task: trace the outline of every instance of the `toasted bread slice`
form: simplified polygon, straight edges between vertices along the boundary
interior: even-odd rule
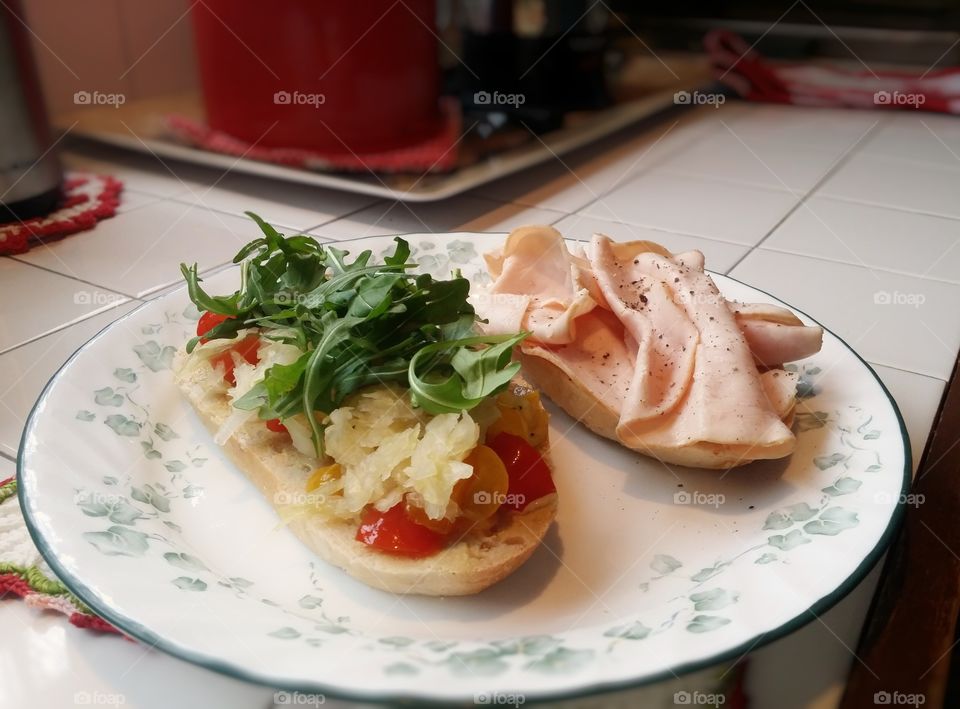
[[[517,357],[521,364],[525,378],[568,414],[597,434],[621,444],[616,432],[620,414],[610,403],[568,375],[557,366],[543,358],[534,355],[518,353]],[[680,447],[666,447],[652,446],[636,450],[663,462],[690,467],[717,469],[727,469],[747,464],[756,460],[782,457],[784,453],[779,450],[766,450],[762,447],[750,445],[729,445],[706,442],[696,442]],[[795,408],[795,397],[775,397],[775,392],[769,390],[768,398],[777,409],[777,413],[787,426],[792,425]]]
[[[497,523],[482,536],[470,534],[437,554],[425,558],[413,559],[385,554],[355,540],[356,524],[297,509],[295,502],[305,496],[305,483],[318,463],[296,450],[285,437],[269,432],[260,420],[244,423],[226,442],[224,448],[231,460],[257,487],[282,517],[288,516],[287,526],[308,547],[323,560],[342,569],[358,580],[372,587],[399,594],[450,596],[474,594],[505,578],[525,562],[541,542],[557,513],[557,496],[553,494],[535,501],[520,513],[501,511],[497,513]],[[222,376],[206,363],[186,370],[181,366],[184,355],[181,351],[175,366],[178,386],[208,429],[215,433],[233,411],[223,387],[218,384]]]

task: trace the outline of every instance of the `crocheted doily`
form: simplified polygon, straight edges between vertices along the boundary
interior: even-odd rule
[[[55,577],[33,544],[25,525],[16,495],[17,483],[14,478],[0,482],[0,598],[11,592],[21,597],[28,606],[56,611],[67,615],[71,623],[77,626],[108,632],[118,632],[115,628],[96,616]]]
[[[63,183],[63,195],[58,209],[49,215],[21,221],[0,224],[0,256],[26,252],[33,244],[59,239],[71,234],[92,228],[99,221],[115,215],[123,185],[114,177],[83,173],[69,173]]]

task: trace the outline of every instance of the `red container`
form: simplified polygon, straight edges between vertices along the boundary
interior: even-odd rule
[[[305,148],[333,154],[376,152],[417,143],[440,130],[437,42],[434,32],[435,0],[409,0],[394,4],[340,0],[272,0],[269,4],[239,0],[206,0],[195,5],[192,13],[208,126],[259,146]]]

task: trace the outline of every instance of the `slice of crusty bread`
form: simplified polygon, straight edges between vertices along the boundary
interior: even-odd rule
[[[557,366],[543,358],[531,354],[518,353],[517,358],[521,363],[524,377],[568,414],[599,435],[621,444],[616,432],[620,414],[611,404],[570,377]],[[706,442],[696,442],[680,447],[651,446],[636,450],[663,462],[690,467],[714,469],[727,469],[747,464],[756,460],[783,457],[782,451],[769,451],[760,446],[746,445],[728,445]],[[788,402],[784,402],[778,414],[787,426],[792,424],[795,408],[795,398]]]
[[[412,559],[384,554],[354,539],[358,524],[331,519],[295,508],[286,526],[322,560],[341,568],[366,585],[394,593],[445,596],[474,594],[505,578],[528,559],[543,539],[557,513],[557,498],[555,494],[533,502],[521,513],[501,512],[498,523],[484,536],[469,535],[441,552],[423,559]],[[317,465],[316,461],[298,452],[286,437],[269,432],[260,420],[253,420],[241,426],[226,442],[224,450],[241,471],[254,483],[282,517],[288,504],[304,498],[306,481]],[[215,433],[233,410],[221,385],[220,374],[204,363],[187,371],[181,366],[186,357],[181,351],[175,365],[179,387],[209,430]]]

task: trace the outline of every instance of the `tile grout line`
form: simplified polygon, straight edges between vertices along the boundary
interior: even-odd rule
[[[822,193],[817,196],[822,199],[826,199],[847,204],[870,207],[889,210],[905,214],[925,216],[950,221],[960,221],[960,214],[952,215],[941,213],[883,203],[866,201],[866,200],[829,193]]]
[[[807,193],[804,191],[812,189],[822,176],[818,176],[810,187],[793,187],[788,185],[772,186],[768,183],[763,183],[730,177],[711,175],[663,167],[655,168],[655,172],[659,175],[675,178],[748,188],[759,191],[791,195],[795,197]]]
[[[744,243],[732,241],[702,234],[670,229],[620,220],[616,218],[609,218],[584,214],[578,212],[566,214],[563,218],[575,217],[581,220],[592,220],[605,222],[630,228],[637,228],[656,232],[669,236],[679,236],[708,241],[713,243],[736,247],[749,250],[752,245]]]
[[[953,281],[940,277],[918,274],[870,264],[865,265],[842,260],[837,258],[815,255],[768,246],[758,247],[754,250],[758,250],[804,258],[860,268],[883,273],[956,286],[960,286],[960,281]]]
[[[566,213],[570,215],[579,214],[585,209],[597,203],[613,192],[631,183],[636,179],[646,174],[667,160],[685,152],[705,139],[714,132],[719,131],[719,127],[703,128],[698,135],[694,135],[689,141],[669,151],[659,158],[652,160],[650,164],[631,175],[621,174],[612,186],[596,194],[587,202],[577,207],[575,211]],[[502,203],[529,209],[533,208],[546,209],[553,211],[564,211],[538,204],[527,204],[510,200]],[[544,165],[565,164],[559,159],[565,156],[560,156],[553,161],[543,163]],[[646,130],[633,137],[639,138],[652,131]],[[579,177],[573,169],[567,168],[578,180]],[[656,140],[647,150],[652,150],[657,144]],[[680,126],[679,120],[674,124],[679,130]],[[581,184],[588,185],[586,181],[580,179]],[[482,189],[481,185],[476,189]],[[492,200],[496,198],[486,198]],[[632,165],[636,165],[635,161]]]
[[[90,286],[96,288],[131,299],[137,299],[137,297],[91,281],[72,275],[57,271],[47,266],[33,263],[12,255],[4,257],[17,263],[65,278],[75,282]]]
[[[762,246],[785,221],[807,203],[810,198],[815,195],[818,189],[823,185],[867,145],[876,134],[878,126],[883,122],[883,117],[860,138],[858,145],[844,155],[818,179],[816,183],[774,224],[768,232],[724,273],[728,275],[753,253]]]
[[[947,381],[941,377],[911,370],[901,367],[877,361],[869,360],[868,363],[873,367],[881,367],[898,371],[899,372],[918,376],[945,384],[946,385]]]
[[[11,255],[5,257],[17,263],[34,268],[80,283],[134,300],[144,301],[150,299],[142,295],[136,295],[115,289],[106,285],[87,280],[83,278],[58,271],[50,267],[22,259],[19,255]],[[182,202],[172,199],[164,199],[152,203],[148,206],[155,206],[160,203],[164,203],[195,207],[201,212],[211,212],[217,214],[236,218],[245,219],[244,215],[239,215],[214,209],[195,203]],[[232,256],[228,261],[219,262],[200,273],[209,273],[232,262]],[[268,223],[277,228],[292,231],[298,231],[276,221],[268,220]],[[175,284],[166,284],[155,290],[160,291],[173,286]],[[321,239],[331,240],[329,238],[319,235],[311,235]],[[136,211],[135,209],[130,212],[118,213],[117,217]],[[147,291],[145,294],[149,295],[157,291]],[[297,233],[305,233],[309,230],[304,230]]]
[[[0,357],[16,351],[26,346],[34,343],[44,338],[64,331],[70,328],[81,324],[95,317],[100,316],[127,305],[134,305],[138,307],[148,301],[137,298],[132,298],[111,306],[84,315],[78,319],[60,325],[6,349],[0,350]]]
[[[304,233],[308,233],[314,230],[341,220],[346,219],[357,214],[362,211],[369,209],[379,204],[386,204],[388,200],[381,198],[374,198],[373,201],[365,205],[349,211],[344,214],[322,222],[304,230]]]
[[[720,126],[702,129],[699,135],[695,135],[691,140],[672,150],[668,151],[660,158],[654,159],[647,167],[640,169],[633,175],[622,174],[619,180],[614,181],[614,184],[601,192],[585,204],[577,208],[576,213],[582,213],[586,209],[600,202],[613,192],[634,182],[641,177],[647,175],[658,166],[671,159],[688,151],[693,147],[702,142],[710,135],[720,130]],[[657,146],[656,142],[647,149],[650,150]],[[679,126],[679,121],[673,125]]]
[[[553,207],[549,207],[538,204],[534,205],[517,202],[510,200],[505,200],[491,196],[475,194],[469,192],[465,192],[450,199],[455,199],[458,197],[465,197],[495,204],[501,206],[505,206],[520,207],[524,209],[538,209],[544,211],[560,213],[566,215],[572,214],[571,212]]]
[[[277,220],[267,219],[267,222],[281,229],[285,229],[298,234],[303,234],[320,227],[348,217],[373,206],[378,202],[385,201],[376,198],[372,201],[343,215],[331,217],[325,221],[306,228],[300,229],[281,223]],[[206,204],[170,197],[163,201],[183,206],[194,207],[201,211],[247,220],[246,215],[242,213],[238,214],[227,210],[213,207]],[[280,206],[292,206],[287,203],[276,201]]]

